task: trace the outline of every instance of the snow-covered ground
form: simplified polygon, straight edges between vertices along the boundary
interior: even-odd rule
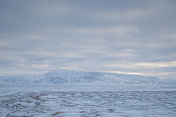
[[[27,93],[19,93],[11,94],[3,96],[0,96],[0,116],[5,117],[62,117],[176,117],[176,91],[105,91],[101,92],[91,91],[69,91],[53,92],[49,92]]]
[[[49,72],[45,74],[37,75],[22,75],[8,76],[0,77],[0,117],[67,117],[176,117],[176,80],[172,79],[160,79],[155,77],[151,77],[134,75],[119,74],[96,72],[86,72],[64,71],[58,71],[56,72]]]

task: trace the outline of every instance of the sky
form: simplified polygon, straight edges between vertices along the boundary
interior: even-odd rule
[[[134,74],[148,76],[155,76],[161,78],[176,78],[176,0],[51,0],[0,0],[0,76],[6,75],[25,74],[38,74],[60,69],[76,70],[81,71],[91,71],[108,72],[128,74]]]

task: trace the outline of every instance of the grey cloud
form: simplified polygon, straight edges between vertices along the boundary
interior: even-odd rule
[[[176,26],[175,21],[176,17],[175,13],[176,7],[176,2],[173,0],[158,0],[154,1],[150,0],[133,0],[97,0],[83,1],[79,0],[71,1],[72,0],[50,1],[46,0],[42,1],[21,1],[23,0],[11,1],[1,1],[0,12],[0,63],[2,64],[0,68],[0,73],[32,73],[32,72],[39,73],[55,69],[75,69],[89,71],[109,71],[125,73],[137,73],[145,75],[150,75],[162,77],[174,77],[175,66],[170,65],[166,67],[147,66],[147,65],[139,66],[133,65],[139,63],[151,63],[166,62],[171,63],[176,60],[176,47]],[[166,75],[163,74],[167,71]]]

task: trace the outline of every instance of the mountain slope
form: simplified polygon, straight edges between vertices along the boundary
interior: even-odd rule
[[[98,85],[159,85],[163,84],[170,85],[176,85],[176,81],[174,80],[162,80],[156,77],[141,76],[137,75],[118,74],[114,73],[96,72],[90,72],[70,71],[65,71],[59,70],[61,71],[57,71],[49,72],[44,74],[38,75],[24,75],[8,76],[0,77],[0,85],[31,85],[29,86],[36,85],[42,85],[46,86],[47,85],[56,86],[72,84],[80,85],[82,84],[93,85],[91,84]]]

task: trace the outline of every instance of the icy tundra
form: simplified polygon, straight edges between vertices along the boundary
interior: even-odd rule
[[[45,74],[39,75],[24,75],[8,76],[0,77],[0,117],[67,117],[176,117],[176,81],[172,79],[161,79],[154,77],[150,77],[134,75],[116,74],[112,73],[94,72],[86,72],[64,71],[59,71],[55,72],[49,72]]]

